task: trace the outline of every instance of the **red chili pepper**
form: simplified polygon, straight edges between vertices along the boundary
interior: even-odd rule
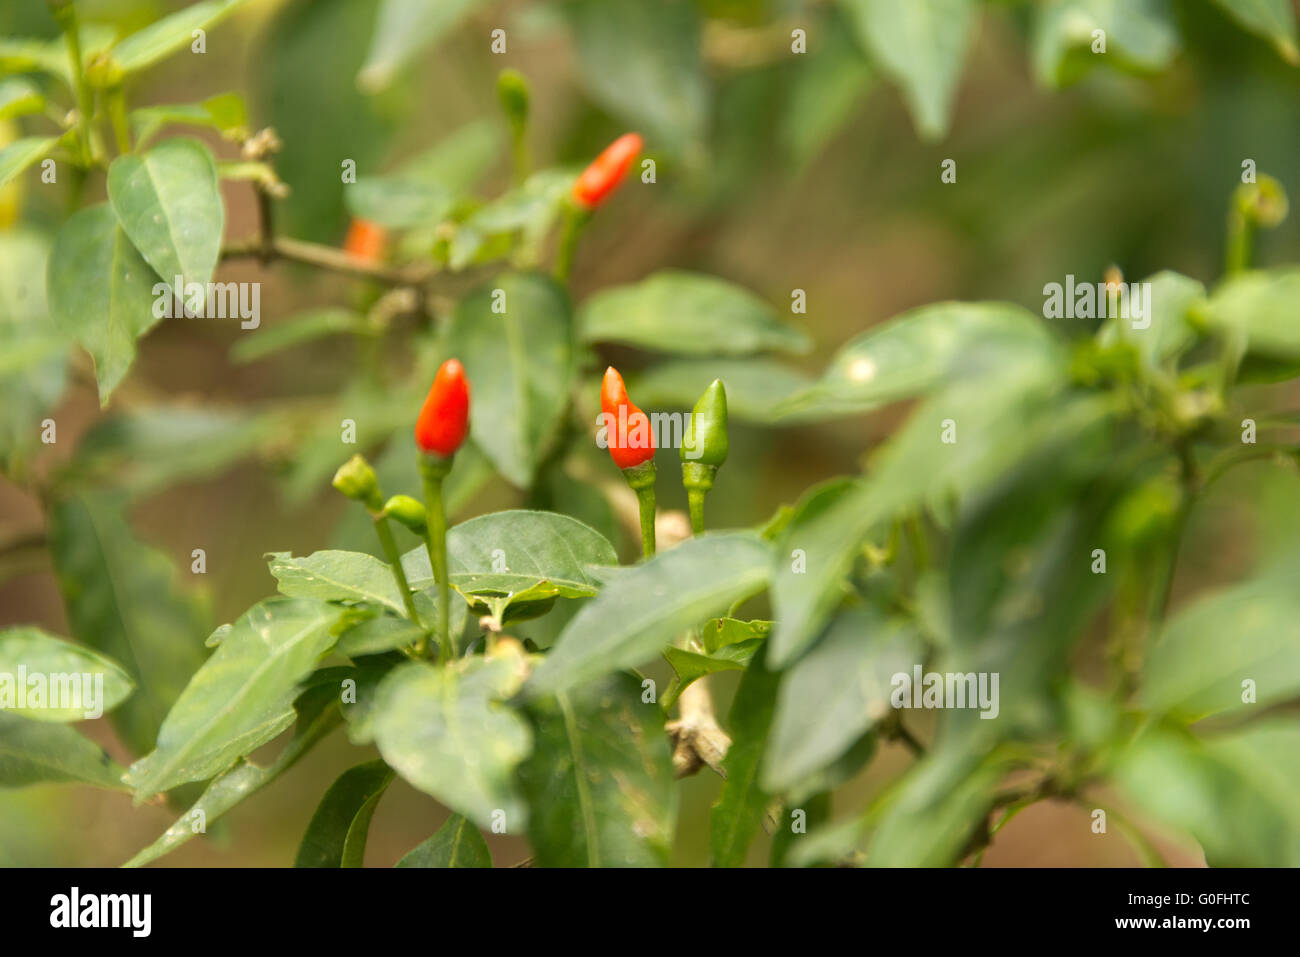
[[[640,134],[628,133],[615,140],[585,169],[574,184],[572,196],[576,203],[587,209],[593,209],[601,203],[619,186],[642,148],[643,142]]]
[[[460,362],[453,358],[445,361],[439,369],[419,415],[415,429],[416,444],[425,452],[445,457],[453,455],[467,436],[469,425],[469,385]]]
[[[655,448],[649,417],[629,400],[624,380],[613,366],[607,368],[602,384],[601,397],[602,410],[606,417],[605,422],[608,448],[615,465],[624,470],[635,467],[654,458]]]
[[[386,252],[388,236],[387,231],[384,227],[371,221],[357,218],[352,220],[344,245],[345,251],[355,257],[371,262],[378,262],[383,260]]]

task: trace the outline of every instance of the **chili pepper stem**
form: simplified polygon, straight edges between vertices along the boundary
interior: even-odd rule
[[[1227,245],[1225,260],[1225,272],[1229,275],[1240,273],[1249,268],[1251,261],[1255,228],[1241,212],[1234,211],[1229,218]]]
[[[697,489],[689,489],[687,493],[691,528],[692,534],[697,536],[703,533],[705,529],[704,514],[704,501],[707,493],[703,490]]]
[[[693,535],[703,534],[704,529],[704,502],[708,492],[713,488],[718,466],[690,461],[684,461],[682,466],[683,484],[687,491],[691,526]]]
[[[555,261],[555,278],[561,282],[567,282],[571,273],[573,260],[579,238],[591,216],[590,211],[580,207],[572,201],[567,201],[564,207],[564,216]]]
[[[404,606],[411,620],[421,627],[423,626],[414,604],[412,594],[402,566],[400,554],[390,526],[388,517],[382,513],[372,513],[372,520],[386,558],[391,567],[403,601]]]
[[[438,586],[439,603],[436,637],[439,644],[439,656],[441,661],[445,662],[456,656],[454,638],[450,633],[450,592],[447,568],[446,535],[447,525],[442,486],[443,481],[451,466],[451,458],[427,454],[421,457],[421,469],[427,514],[426,545],[435,580]]]
[[[628,485],[637,495],[638,503],[643,556],[649,558],[655,554],[656,547],[655,524],[656,505],[655,484],[656,471],[653,458],[639,464],[622,470]]]
[[[653,488],[636,489],[640,516],[640,525],[643,556],[647,558],[653,556],[656,550],[655,524],[656,502]]]

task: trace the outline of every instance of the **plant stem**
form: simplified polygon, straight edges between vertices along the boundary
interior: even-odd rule
[[[402,566],[400,554],[390,526],[388,517],[381,512],[372,514],[374,526],[386,558],[391,567],[405,607],[411,620],[423,628],[423,624],[414,605],[412,594]]]
[[[107,91],[106,99],[109,116],[115,139],[116,148],[119,154],[131,153],[132,147],[130,129],[128,121],[124,94],[121,86],[117,85]]]
[[[648,558],[654,555],[656,550],[655,518],[656,500],[654,489],[650,486],[635,489],[638,501],[643,557]]]
[[[83,165],[87,168],[94,163],[93,96],[85,77],[75,4],[70,3],[56,11],[55,16],[61,27],[66,40],[73,70],[73,78],[77,105]]]
[[[260,237],[252,241],[227,245],[220,254],[223,260],[254,257],[261,258],[267,257],[297,262],[348,275],[372,279],[389,284],[417,286],[427,282],[433,277],[435,270],[431,265],[415,264],[405,267],[392,267],[363,260],[333,247],[286,237],[275,238],[269,247]]]
[[[511,145],[513,176],[515,186],[522,186],[528,178],[531,164],[526,138],[526,130],[511,123]]]
[[[577,243],[583,229],[590,217],[590,212],[569,201],[565,206],[564,215],[557,249],[554,274],[557,280],[563,283],[567,282],[570,276]]]
[[[426,544],[435,580],[438,586],[439,607],[436,636],[439,643],[439,660],[446,662],[455,656],[454,639],[450,632],[449,618],[450,594],[447,567],[446,536],[447,525],[442,486],[444,477],[450,469],[450,459],[441,459],[424,454],[421,459],[421,469],[427,514]]]
[[[1230,275],[1237,274],[1249,268],[1252,257],[1254,226],[1241,211],[1235,209],[1229,214],[1225,258],[1225,274]]]
[[[700,535],[705,531],[704,513],[704,503],[707,492],[703,489],[692,488],[687,491],[691,526],[693,535]]]

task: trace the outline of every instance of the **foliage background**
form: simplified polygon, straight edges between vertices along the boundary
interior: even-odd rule
[[[913,306],[948,298],[1012,300],[1039,312],[1045,281],[1097,279],[1112,262],[1133,279],[1169,267],[1209,283],[1220,273],[1228,197],[1247,156],[1300,196],[1300,73],[1259,38],[1237,29],[1214,3],[1177,0],[1166,7],[1181,39],[1168,64],[1144,77],[1099,68],[1061,91],[1037,83],[1029,54],[1034,4],[985,3],[957,92],[950,134],[936,143],[919,138],[897,89],[881,77],[829,4],[774,0],[699,0],[705,24],[700,108],[669,116],[663,127],[688,139],[655,188],[627,187],[592,226],[573,272],[575,297],[673,265],[737,280],[783,310],[794,287],[808,291],[809,315],[798,317],[816,345],[799,363],[812,375],[853,334]],[[134,103],[189,102],[231,89],[247,93],[253,126],[274,125],[288,146],[278,169],[296,191],[284,213],[287,232],[340,243],[346,221],[332,156],[341,147],[363,167],[388,168],[476,118],[498,116],[493,83],[501,66],[516,66],[533,81],[532,149],[538,161],[580,161],[625,128],[640,103],[618,116],[583,71],[562,3],[480,2],[432,48],[421,51],[382,94],[358,93],[352,79],[366,54],[377,4],[371,0],[260,0],[210,32],[206,56],[175,55],[133,89]],[[199,584],[218,621],[230,621],[271,586],[261,553],[289,549],[300,555],[331,544],[343,505],[328,487],[289,497],[274,462],[250,461],[140,498],[131,511],[137,533],[186,569],[191,548],[207,549],[209,574]],[[153,330],[114,402],[124,407],[166,396],[207,408],[330,393],[358,362],[351,342],[328,339],[275,361],[235,366],[226,353],[240,334],[234,323],[172,320]],[[905,408],[830,424],[773,429],[733,425],[733,456],[709,505],[719,526],[753,524],[824,477],[855,470],[862,450],[889,432]],[[118,865],[175,819],[167,807],[130,808],[130,797],[80,789],[41,787],[0,793],[0,864]],[[1296,475],[1271,464],[1246,467],[1217,487],[1183,542],[1175,595],[1240,577],[1263,552],[1284,547],[1297,530]],[[323,789],[358,756],[338,734],[294,770],[167,861],[176,865],[282,865],[289,862]],[[1083,811],[1045,801],[1023,814],[998,837],[984,864],[1115,864],[1136,862],[1120,836],[1093,837]],[[221,268],[222,280],[261,280],[263,326],[312,305],[348,302],[350,282],[242,261]],[[366,861],[385,866],[432,832],[446,812],[398,780],[375,817]],[[63,605],[49,567],[5,568],[0,587],[0,626],[31,621],[66,635]],[[707,811],[720,783],[707,773],[686,781],[674,857],[682,865],[707,862]],[[76,382],[58,410],[57,462],[100,415],[93,387]],[[835,43],[841,54],[821,63],[826,84],[808,91],[801,76],[816,60],[788,56],[785,28],[762,40],[785,23],[809,26],[811,49]],[[146,0],[88,0],[83,15],[131,30],[169,8]],[[51,36],[57,33],[42,0],[16,0],[0,10],[0,33]],[[0,528],[15,534],[41,531],[40,506],[9,484],[0,484]],[[1300,216],[1260,240],[1261,264],[1300,260]],[[248,236],[257,223],[250,190],[226,182],[227,238]],[[871,794],[908,759],[889,744],[849,793]],[[32,181],[22,198],[24,220],[53,227],[61,211]],[[499,480],[458,518],[518,503],[518,495]],[[492,845],[498,864],[524,858],[524,842],[505,837]],[[479,184],[491,196],[509,180],[504,153]],[[489,54],[488,31],[500,25],[509,33],[508,55]],[[120,761],[128,757],[106,726],[89,731]],[[940,161],[957,159],[958,183],[939,185]],[[661,482],[661,504],[684,507],[674,482]],[[1162,844],[1174,861],[1197,862],[1198,850]],[[715,678],[723,714],[734,680]],[[610,357],[633,369],[643,356],[616,351]]]

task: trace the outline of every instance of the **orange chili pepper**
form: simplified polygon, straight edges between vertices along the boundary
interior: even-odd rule
[[[577,179],[572,190],[572,197],[578,205],[589,210],[599,205],[620,185],[642,148],[643,142],[638,133],[627,133],[617,139],[596,157]]]

